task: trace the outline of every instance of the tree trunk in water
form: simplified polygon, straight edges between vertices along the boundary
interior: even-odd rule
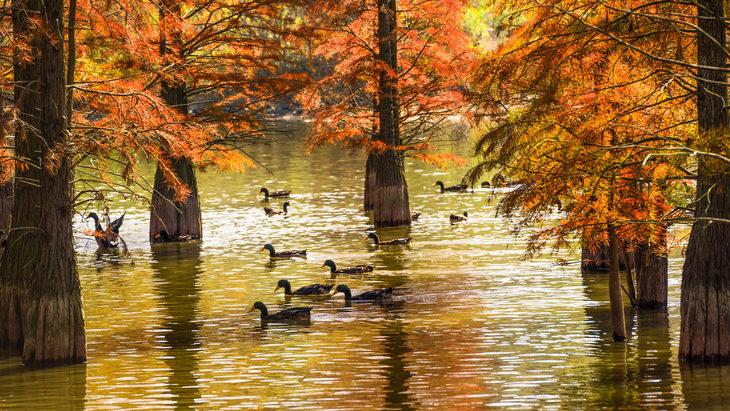
[[[620,273],[618,265],[613,263],[619,259],[618,242],[615,231],[615,229],[612,224],[608,224],[609,242],[609,253],[611,261],[609,272],[609,290],[613,332],[613,337],[615,341],[623,341],[626,337],[626,329],[622,296]]]
[[[635,259],[637,278],[638,296],[637,298],[638,306],[642,308],[663,308],[667,306],[668,294],[668,259],[666,255],[658,255],[650,245],[644,245],[637,248],[635,255]]]
[[[83,362],[86,355],[83,313],[73,245],[72,226],[72,174],[64,153],[49,153],[53,149],[58,150],[66,144],[64,43],[56,38],[56,33],[64,33],[63,0],[15,0],[13,4],[13,29],[16,36],[27,36],[33,55],[32,61],[15,60],[14,77],[16,83],[14,99],[20,116],[15,136],[15,154],[34,165],[27,167],[15,167],[14,213],[6,251],[0,260],[0,343],[21,350],[24,364],[31,366]],[[37,30],[38,18],[52,35],[45,30]]]
[[[374,198],[376,187],[377,179],[375,166],[374,165],[376,154],[369,153],[367,157],[365,168],[364,198],[364,211],[367,212],[374,209]]]
[[[730,167],[721,161],[708,157],[700,156],[698,162],[697,196],[696,201],[696,220],[692,228],[686,254],[682,279],[681,322],[679,356],[686,359],[701,361],[730,360],[730,223],[711,220],[715,218],[730,219]],[[699,0],[697,4],[698,14],[697,49],[699,66],[710,68],[698,69],[698,91],[697,95],[698,129],[706,150],[717,153],[726,153],[727,143],[723,134],[727,129],[727,115],[724,109],[724,104],[728,97],[726,72],[714,68],[727,68],[726,47],[724,2],[720,0]]]
[[[150,242],[157,242],[185,240],[202,238],[202,219],[195,173],[192,162],[186,158],[172,158],[172,170],[180,181],[187,185],[191,193],[183,203],[176,201],[175,191],[165,182],[164,173],[158,164],[155,176],[154,192],[151,207],[150,230]],[[161,3],[160,12],[161,31],[160,40],[160,51],[161,55],[169,53],[167,43],[171,40],[177,48],[181,47],[181,36],[178,28],[167,29],[166,18],[166,13],[180,15],[180,3],[172,0],[166,0]],[[161,96],[166,103],[184,115],[188,115],[188,107],[187,88],[184,82],[179,82],[172,84],[164,79],[161,83]]]
[[[152,201],[150,225],[150,238],[152,242],[163,242],[169,240],[176,240],[180,238],[193,239],[199,239],[202,235],[202,224],[196,178],[193,167],[190,161],[184,158],[174,158],[172,162],[174,171],[178,178],[190,188],[191,192],[183,204],[175,200],[175,191],[165,180],[158,164],[154,186],[155,190]],[[164,231],[165,235],[159,235]]]
[[[411,219],[408,190],[404,168],[404,162],[402,154],[391,148],[401,145],[397,75],[397,65],[396,0],[378,0],[378,24],[379,56],[383,63],[393,71],[389,73],[384,70],[379,74],[378,97],[379,131],[377,139],[385,143],[389,148],[376,154],[373,163],[375,169],[376,181],[373,201],[374,221],[376,227],[411,225]]]
[[[628,252],[624,246],[621,251],[626,258],[626,272],[627,292],[629,296],[632,306],[637,305],[637,297],[635,283],[633,273],[633,269],[635,265],[632,261],[631,255]]]

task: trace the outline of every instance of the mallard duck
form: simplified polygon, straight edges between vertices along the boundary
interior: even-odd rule
[[[414,220],[418,220],[419,216],[420,218],[421,213],[414,213],[411,215],[411,219]]]
[[[485,181],[481,183],[481,187],[484,188],[491,188],[491,186],[490,182],[486,181]]]
[[[411,238],[402,238],[394,239],[386,241],[381,241],[376,233],[368,233],[368,238],[373,240],[374,245],[405,245],[411,243]]]
[[[306,257],[307,250],[296,250],[276,252],[272,244],[265,244],[261,250],[268,250],[270,258],[285,258],[302,257]]]
[[[287,191],[283,190],[276,191],[272,191],[270,192],[266,187],[262,187],[259,193],[263,193],[266,200],[267,199],[272,198],[276,198],[289,197],[291,190]]]
[[[341,284],[335,287],[331,294],[333,296],[340,292],[344,294],[346,302],[353,301],[380,301],[392,298],[394,288],[390,288],[375,290],[367,291],[359,294],[355,296],[352,296],[350,288],[347,285]]]
[[[375,266],[369,265],[359,265],[351,267],[347,267],[338,269],[335,262],[329,258],[323,263],[322,267],[329,267],[331,273],[336,274],[355,274],[359,273],[372,272]]]
[[[464,212],[463,215],[461,215],[451,214],[449,218],[451,223],[455,222],[459,222],[467,220],[468,216],[468,212]]]
[[[462,184],[450,186],[445,186],[443,182],[442,181],[438,181],[433,185],[441,187],[440,188],[440,192],[442,193],[447,192],[464,192],[466,191],[468,187],[466,184]]]
[[[124,220],[126,213],[124,213],[118,218],[110,222],[105,231],[102,226],[99,218],[97,214],[91,211],[86,218],[94,219],[95,227],[93,235],[97,243],[100,248],[114,248],[119,245],[115,242],[118,238],[119,232]]]
[[[261,312],[260,316],[262,325],[269,322],[280,323],[303,322],[309,322],[311,318],[311,310],[315,307],[298,307],[284,310],[270,315],[266,306],[263,302],[257,301],[246,311],[249,313],[257,309]]]
[[[276,289],[273,291],[276,292],[283,287],[286,296],[294,295],[321,295],[329,293],[334,285],[326,284],[314,284],[302,287],[299,288],[293,291],[290,283],[287,279],[283,279],[278,281]]]
[[[264,211],[266,215],[270,217],[274,215],[278,215],[280,214],[287,215],[288,213],[288,208],[290,205],[289,201],[285,201],[282,206],[282,210],[275,210],[269,207],[264,207]]]

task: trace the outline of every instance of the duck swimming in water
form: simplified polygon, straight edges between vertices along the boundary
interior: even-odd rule
[[[282,206],[282,210],[275,210],[269,207],[264,207],[264,211],[266,215],[270,217],[274,215],[281,215],[279,214],[287,215],[288,213],[288,208],[290,205],[289,201],[285,201]]]
[[[307,250],[295,250],[276,252],[272,244],[265,244],[261,250],[268,250],[270,258],[287,258],[302,257],[306,257]]]
[[[337,268],[336,264],[333,260],[329,259],[323,263],[322,267],[329,267],[332,274],[356,274],[361,273],[372,272],[375,266],[369,265],[359,265],[351,267]]]
[[[354,296],[352,294],[350,288],[346,285],[340,283],[331,293],[332,297],[338,293],[343,293],[345,297],[345,302],[356,301],[380,301],[392,298],[394,288],[390,288],[367,291]]]
[[[411,242],[411,238],[399,238],[385,241],[381,241],[376,233],[372,232],[368,234],[368,238],[373,240],[374,245],[406,245]]]
[[[273,191],[269,191],[266,187],[262,187],[259,192],[259,193],[263,193],[266,200],[267,200],[271,197],[272,198],[278,198],[289,197],[291,192],[291,190],[287,191],[285,190]]]
[[[414,213],[411,215],[411,219],[414,220],[418,220],[418,219],[421,215],[421,213]]]
[[[468,219],[468,212],[464,212],[463,215],[461,215],[451,214],[449,218],[451,223],[465,221]]]
[[[102,226],[100,220],[97,214],[91,211],[85,219],[94,219],[95,227],[93,234],[98,246],[101,248],[115,248],[118,246],[117,241],[119,237],[119,232],[124,220],[126,213],[124,213],[118,218],[113,221],[107,226],[106,231]]]
[[[440,192],[442,193],[447,192],[464,192],[466,191],[468,187],[466,184],[462,184],[450,186],[445,186],[443,182],[442,181],[438,181],[433,185],[441,187],[440,188]]]
[[[263,302],[257,301],[248,310],[249,313],[257,309],[260,311],[261,324],[263,325],[270,322],[277,323],[286,323],[309,322],[311,318],[311,310],[315,307],[298,307],[284,310],[270,315],[267,308]]]
[[[323,295],[329,293],[334,285],[328,284],[314,284],[307,286],[301,287],[293,291],[292,292],[292,287],[289,281],[284,279],[278,281],[277,286],[274,292],[277,292],[278,290],[283,288],[286,296],[297,295],[303,296],[306,295]]]

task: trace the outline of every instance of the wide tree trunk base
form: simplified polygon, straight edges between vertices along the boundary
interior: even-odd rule
[[[62,365],[86,362],[86,355],[83,314],[81,309],[80,296],[68,296],[32,298],[23,309],[25,323],[35,325],[26,329],[22,355],[24,364],[31,367]]]
[[[165,181],[163,172],[158,164],[155,177],[154,192],[152,200],[149,237],[152,243],[177,242],[202,239],[202,220],[195,172],[192,164],[188,159],[173,159],[172,164],[175,173],[180,180],[187,185],[191,192],[183,204],[175,201],[176,195],[175,190]]]
[[[21,312],[19,291],[17,285],[4,285],[0,291],[0,325],[0,346],[19,353],[22,351],[23,343],[23,338]]]

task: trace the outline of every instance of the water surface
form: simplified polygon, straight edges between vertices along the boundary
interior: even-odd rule
[[[364,155],[327,147],[305,155],[300,124],[287,125],[296,132],[248,150],[265,166],[241,174],[213,172],[199,174],[204,226],[204,242],[150,247],[147,241],[148,211],[144,205],[118,201],[112,213],[128,212],[122,233],[132,252],[127,258],[95,254],[95,243],[81,233],[92,224],[77,217],[77,246],[87,325],[88,364],[29,372],[18,365],[19,357],[0,356],[0,407],[117,409],[142,408],[454,409],[511,408],[721,408],[727,401],[728,368],[687,368],[677,362],[679,287],[682,261],[677,254],[670,259],[670,310],[626,313],[630,328],[627,344],[612,343],[605,275],[581,275],[578,265],[556,266],[557,257],[577,262],[575,254],[550,255],[523,262],[524,239],[511,234],[513,223],[494,215],[500,193],[483,189],[464,194],[438,194],[433,182],[457,183],[465,169],[438,170],[410,160],[407,166],[412,208],[423,215],[409,230],[381,230],[380,237],[413,236],[409,247],[373,247],[365,237],[372,224],[361,210]],[[388,306],[357,304],[346,308],[341,296],[331,300],[286,299],[272,292],[278,279],[288,278],[295,287],[320,282],[346,283],[354,290],[396,286],[396,301]],[[302,305],[315,306],[310,326],[274,325],[261,329],[258,316],[244,312],[257,299],[273,310]],[[261,186],[293,189],[291,215],[266,218],[257,192]],[[333,278],[320,265],[329,257],[340,264],[373,264],[374,274]],[[260,249],[267,241],[282,249],[309,249],[308,259],[272,262]],[[471,214],[468,223],[450,225],[448,214],[467,211]],[[454,142],[457,151],[467,153],[468,141]]]

